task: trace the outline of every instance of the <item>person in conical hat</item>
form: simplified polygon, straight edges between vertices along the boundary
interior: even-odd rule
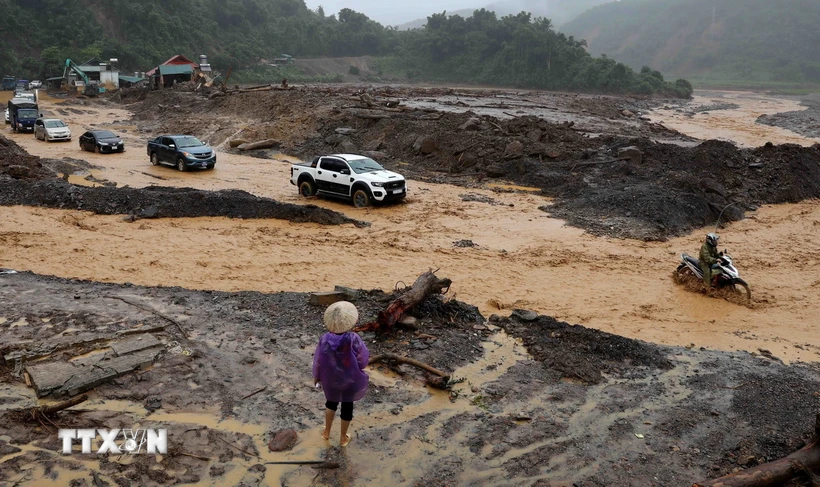
[[[359,335],[351,331],[358,321],[358,311],[353,303],[342,301],[329,305],[324,314],[324,323],[328,332],[321,337],[316,349],[313,362],[313,375],[315,384],[321,384],[326,399],[325,426],[322,436],[325,440],[329,440],[332,426],[338,406],[341,402],[341,423],[340,446],[347,446],[351,439],[348,429],[353,416],[353,402],[361,399],[366,392],[369,382],[369,376],[363,371],[369,361],[369,351]]]

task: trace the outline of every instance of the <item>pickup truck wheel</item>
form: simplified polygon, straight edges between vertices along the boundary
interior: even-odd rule
[[[151,153],[150,160],[152,164],[152,165],[157,166],[160,164],[156,153]]]
[[[186,171],[186,167],[185,162],[182,158],[178,158],[177,161],[177,168],[180,172],[184,172]]]
[[[300,194],[304,197],[310,197],[316,195],[316,188],[313,182],[309,180],[304,180],[306,181],[301,182],[299,186],[299,190]]]
[[[357,189],[353,195],[353,203],[356,208],[364,208],[370,206],[371,202],[370,196],[367,190],[361,189]]]

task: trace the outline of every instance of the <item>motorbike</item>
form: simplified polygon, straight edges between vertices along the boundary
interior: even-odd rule
[[[730,255],[725,250],[720,252],[717,264],[713,271],[712,283],[715,288],[728,288],[737,293],[742,293],[741,287],[745,292],[747,301],[751,301],[751,292],[748,283],[741,278],[736,268]],[[701,269],[699,260],[684,253],[681,256],[681,262],[678,266],[676,272],[682,275],[690,273],[699,280],[703,280],[703,273]]]

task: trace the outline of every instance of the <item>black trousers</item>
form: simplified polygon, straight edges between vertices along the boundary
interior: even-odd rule
[[[341,402],[341,412],[340,416],[342,420],[351,421],[353,417],[353,402]],[[335,402],[327,401],[326,404],[326,408],[335,412],[337,410],[339,403]]]

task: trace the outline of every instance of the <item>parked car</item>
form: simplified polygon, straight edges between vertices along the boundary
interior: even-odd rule
[[[348,154],[337,154],[317,157],[310,163],[295,164],[291,168],[291,184],[296,185],[303,196],[323,195],[350,198],[357,208],[370,206],[373,202],[383,202],[401,200],[407,196],[406,179],[400,174],[386,170],[375,161],[365,156]]]
[[[42,82],[39,80],[34,80],[29,83],[29,89],[34,89],[43,87],[42,86]]]
[[[10,119],[10,115],[9,110],[7,107],[5,110],[5,122],[6,124],[10,124],[11,123]]]
[[[216,153],[212,148],[195,137],[188,135],[163,135],[149,141],[147,145],[147,153],[153,165],[168,164],[176,166],[178,170],[183,171],[194,169],[213,169],[216,163]]]
[[[125,152],[124,144],[121,138],[109,131],[105,130],[93,130],[85,133],[79,137],[79,144],[81,149],[100,153]]]
[[[71,140],[71,132],[69,128],[62,120],[58,119],[39,118],[35,121],[34,128],[34,134],[35,138],[50,142],[58,140],[69,141]]]

